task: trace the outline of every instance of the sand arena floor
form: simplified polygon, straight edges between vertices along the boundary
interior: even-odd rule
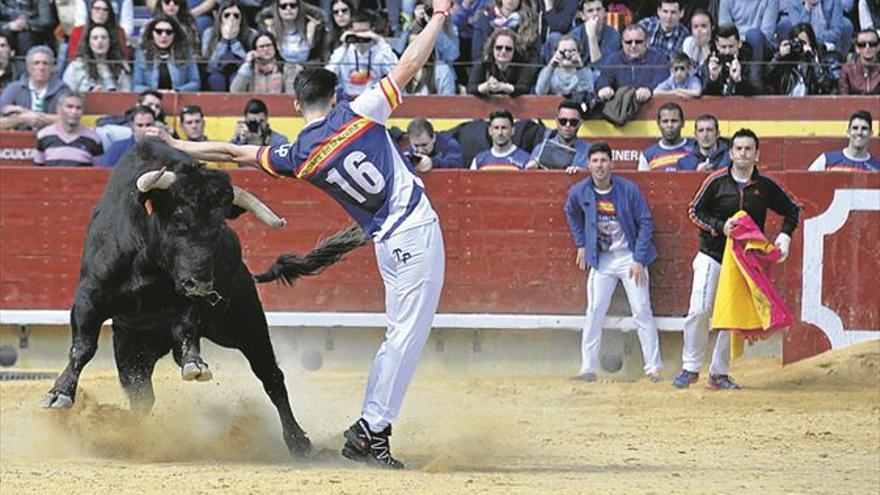
[[[113,371],[86,368],[73,411],[43,411],[37,404],[51,381],[0,382],[0,494],[184,494],[223,493],[394,494],[761,494],[823,493],[836,494],[880,494],[880,341],[873,341],[781,368],[776,360],[754,359],[735,363],[736,377],[748,387],[740,392],[709,392],[700,385],[680,392],[668,383],[572,383],[562,376],[477,377],[451,373],[417,373],[392,441],[395,454],[410,465],[405,472],[386,472],[362,467],[340,457],[341,432],[352,420],[361,399],[365,374],[320,372],[288,376],[295,411],[317,448],[311,459],[291,459],[282,444],[277,417],[251,374],[215,372],[215,381],[205,384],[183,383],[167,359],[160,363],[155,377],[157,405],[145,419],[131,414]]]

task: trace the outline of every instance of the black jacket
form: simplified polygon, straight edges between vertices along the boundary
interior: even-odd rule
[[[716,172],[709,176],[698,191],[689,208],[689,217],[700,229],[700,251],[708,255],[720,263],[722,260],[726,237],[723,232],[724,224],[733,214],[742,209],[746,211],[763,232],[768,208],[785,217],[781,231],[791,236],[798,224],[802,208],[780,183],[758,171],[756,166],[749,182],[742,190],[731,175],[730,168]]]

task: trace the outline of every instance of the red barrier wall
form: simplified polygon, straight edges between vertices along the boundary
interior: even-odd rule
[[[584,175],[575,178],[556,172],[505,173],[500,172],[438,171],[426,176],[427,189],[442,221],[447,253],[446,279],[440,312],[581,314],[584,307],[584,275],[574,267],[574,253],[562,207],[569,187]],[[0,309],[67,308],[73,296],[87,220],[105,185],[108,171],[96,169],[44,169],[0,166]],[[803,223],[796,233],[790,258],[774,277],[795,315],[799,316],[804,282],[808,277],[824,276],[820,300],[839,315],[845,329],[880,329],[878,297],[880,261],[876,248],[880,239],[880,199],[861,207],[876,210],[853,212],[840,230],[826,238],[818,270],[803,272]],[[268,266],[277,254],[288,250],[306,251],[319,239],[348,224],[347,216],[330,198],[306,184],[288,180],[274,180],[254,170],[232,171],[233,181],[257,194],[290,222],[287,228],[274,232],[246,217],[231,223],[243,242],[246,261],[254,272]],[[690,265],[698,244],[697,230],[686,217],[687,204],[705,176],[695,173],[624,173],[637,182],[648,199],[656,222],[655,241],[661,257],[651,268],[653,306],[657,316],[683,316],[686,312],[692,274]],[[383,291],[370,248],[364,248],[316,278],[301,281],[293,290],[275,285],[261,286],[261,296],[268,310],[333,311],[382,311]],[[805,205],[805,218],[815,217],[829,209],[835,191],[880,191],[880,175],[788,172],[775,174]],[[789,362],[831,348],[824,328],[801,323],[786,337],[785,358]],[[767,225],[774,236],[780,221],[774,218]],[[624,301],[618,313],[628,311]]]

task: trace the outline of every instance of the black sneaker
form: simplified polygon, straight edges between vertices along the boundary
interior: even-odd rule
[[[372,432],[364,419],[360,419],[344,432],[346,442],[342,450],[343,456],[352,460],[390,469],[404,469],[404,464],[391,456],[389,438],[391,434],[391,425],[387,426],[382,432],[376,433]]]

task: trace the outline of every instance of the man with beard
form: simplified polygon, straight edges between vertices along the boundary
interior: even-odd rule
[[[680,136],[684,121],[684,116],[682,108],[677,103],[669,102],[661,106],[658,112],[657,123],[662,135],[662,139],[645,150],[640,156],[638,170],[643,171],[674,171],[679,170],[678,166],[679,160],[688,155],[693,142]]]
[[[544,141],[534,149],[529,160],[526,165],[526,169],[542,168],[549,169],[556,169],[572,167],[580,169],[586,168],[586,160],[590,144],[576,137],[582,123],[579,104],[569,100],[563,100],[557,108],[556,131],[547,130]],[[557,159],[559,153],[551,153],[550,148],[564,150],[569,152],[566,156],[568,162],[562,162]],[[552,164],[547,160],[553,160]]]
[[[492,142],[492,146],[476,155],[469,166],[471,170],[523,170],[530,157],[527,152],[519,148],[512,142],[514,118],[508,110],[494,110],[489,116],[489,134]]]

